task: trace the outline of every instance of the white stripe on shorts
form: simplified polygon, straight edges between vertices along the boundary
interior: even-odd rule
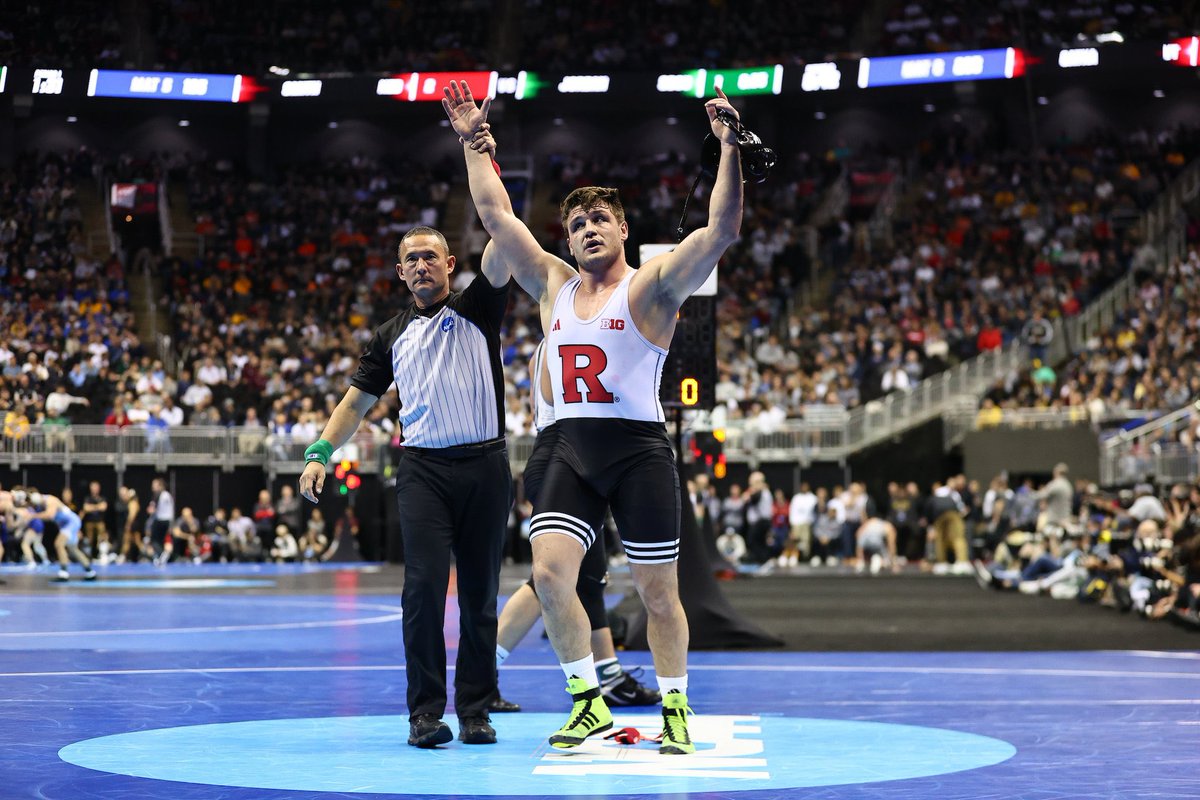
[[[595,537],[595,533],[587,523],[571,515],[559,512],[543,512],[536,515],[531,519],[529,536],[531,540],[539,535],[547,533],[561,533],[569,535],[579,540],[585,550],[591,547]]]
[[[671,542],[654,543],[650,544],[623,542],[627,558],[630,563],[648,564],[669,563],[677,560],[679,553],[679,540],[677,539]]]

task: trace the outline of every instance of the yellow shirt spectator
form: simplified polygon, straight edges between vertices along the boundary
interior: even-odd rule
[[[983,405],[977,413],[976,424],[976,429],[994,428],[999,426],[1003,419],[1003,409],[994,403],[991,399],[984,401]]]

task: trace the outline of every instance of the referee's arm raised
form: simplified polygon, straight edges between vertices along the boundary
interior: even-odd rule
[[[563,283],[575,275],[575,271],[559,258],[543,250],[525,224],[514,212],[507,190],[492,164],[492,153],[495,149],[494,139],[487,147],[479,142],[480,137],[491,136],[490,127],[484,127],[491,98],[486,98],[482,109],[476,106],[467,83],[451,81],[450,87],[444,90],[443,106],[456,134],[463,140],[469,187],[480,220],[519,285],[536,300],[542,303],[555,296]]]
[[[322,493],[326,475],[326,464],[332,453],[344,444],[353,436],[366,414],[379,398],[354,386],[350,386],[330,417],[322,432],[320,440],[306,451],[307,463],[299,480],[299,494],[314,504],[319,503],[318,495]],[[322,453],[323,459],[312,454]]]

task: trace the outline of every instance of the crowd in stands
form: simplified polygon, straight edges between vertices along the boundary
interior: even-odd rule
[[[985,403],[1002,413],[1005,408],[1048,408],[1078,410],[1082,418],[1102,423],[1106,419],[1134,418],[1149,412],[1178,409],[1200,395],[1200,373],[1195,366],[1195,354],[1200,347],[1194,323],[1200,313],[1200,255],[1193,249],[1184,261],[1141,273],[1134,304],[1118,314],[1112,325],[1085,343],[1084,349],[1057,370],[1044,363],[998,383],[985,397]]]
[[[156,64],[164,69],[235,72],[264,77],[272,66],[295,72],[341,73],[401,71],[471,70],[483,68],[488,61],[495,20],[494,5],[486,0],[462,0],[436,4],[382,0],[359,0],[331,5],[313,0],[275,0],[248,4],[234,0],[148,0],[153,36],[157,46]]]
[[[395,275],[395,247],[405,230],[419,224],[436,226],[444,214],[449,185],[446,175],[412,162],[384,165],[365,158],[287,169],[271,182],[251,178],[224,162],[189,164],[182,172],[205,251],[199,259],[174,259],[165,264],[164,302],[170,310],[175,356],[180,367],[175,392],[193,420],[199,412],[208,423],[261,425],[289,440],[314,439],[357,366],[358,357],[371,332],[406,303],[407,291]],[[370,424],[389,430],[394,423],[394,398],[389,397],[368,415]]]
[[[960,133],[932,142],[918,162],[908,193],[907,210],[898,213],[891,247],[858,248],[839,272],[829,307],[792,309],[792,314],[743,346],[746,338],[729,337],[719,367],[718,400],[739,405],[736,413],[757,402],[764,419],[799,416],[823,407],[851,408],[890,392],[911,388],[924,378],[958,362],[1021,338],[1032,342],[1038,330],[1058,318],[1073,316],[1130,268],[1153,266],[1149,249],[1140,248],[1132,222],[1195,154],[1199,143],[1193,130],[1169,134],[1098,137],[1086,143],[1054,145],[1034,161],[1014,151],[989,152],[977,139]],[[1012,403],[1029,402],[1014,380]]]
[[[122,51],[122,34],[119,16],[122,7],[117,3],[99,5],[88,0],[56,0],[52,3],[25,2],[6,3],[0,19],[0,64],[10,66],[62,69],[121,68],[125,62]]]
[[[115,258],[100,266],[86,257],[72,183],[92,167],[86,151],[68,159],[23,157],[7,179],[4,202],[14,210],[0,231],[7,339],[0,351],[0,408],[23,410],[27,424],[77,422],[169,428],[179,424],[246,425],[295,443],[314,439],[343,390],[371,331],[405,304],[407,291],[394,274],[394,246],[406,229],[443,220],[456,165],[361,158],[281,168],[270,178],[254,177],[222,158],[142,164],[119,158],[109,169],[131,175],[161,171],[185,185],[203,251],[198,257],[164,259],[160,266],[173,355],[165,364],[148,353],[134,334],[121,264]],[[811,265],[803,225],[830,184],[881,158],[847,149],[786,156],[769,182],[748,187],[742,237],[721,263],[717,399],[733,419],[752,418],[765,431],[789,418],[824,420],[889,392],[906,390],[949,365],[1024,336],[1039,323],[1073,315],[1127,269],[1156,267],[1130,224],[1196,150],[1195,133],[1098,137],[1085,143],[1053,145],[1034,161],[1008,151],[989,151],[978,138],[957,132],[930,141],[917,158],[889,248],[856,241],[847,246],[830,303],[804,307],[795,301]],[[996,388],[989,399],[994,405],[1103,403],[1112,409],[1161,407],[1195,392],[1187,359],[1194,264],[1173,265],[1166,283],[1147,278],[1132,316],[1058,377],[1049,364]],[[630,253],[642,242],[671,242],[696,165],[677,153],[639,160],[553,156],[544,170],[558,197],[581,185],[603,182],[620,188],[632,234]],[[511,434],[530,433],[527,361],[541,333],[535,307],[517,291],[503,338]],[[462,288],[475,275],[481,243],[464,241],[455,287]],[[396,434],[390,395],[367,418],[373,428]],[[708,183],[701,182],[684,230],[704,224]],[[537,234],[552,252],[565,246],[555,213]]]
[[[144,350],[135,332],[123,264],[116,257],[100,262],[87,254],[77,186],[92,179],[93,157],[86,149],[67,156],[19,156],[11,167],[0,171],[0,331],[0,407],[15,417],[5,423],[61,425],[84,419],[100,421],[113,400],[110,386],[136,363]]]
[[[904,54],[1018,46],[1049,49],[1077,45],[1095,45],[1102,34],[1120,33],[1123,41],[1169,42],[1175,37],[1193,35],[1184,8],[1116,0],[1070,0],[1058,3],[1036,4],[1020,0],[1006,0],[991,4],[964,3],[953,0],[901,0],[892,4],[879,39],[867,53]]]
[[[272,66],[289,74],[492,69],[530,69],[570,73],[579,70],[682,70],[805,63],[861,54],[869,56],[1023,45],[1034,49],[1095,42],[1098,35],[1119,32],[1125,40],[1164,42],[1194,33],[1184,10],[1115,0],[1084,0],[1036,6],[1019,0],[984,5],[947,0],[897,0],[883,5],[881,22],[863,14],[871,4],[859,0],[838,4],[798,4],[789,0],[663,0],[653,3],[604,2],[587,6],[531,0],[501,6],[482,0],[458,0],[434,5],[403,0],[357,0],[332,6],[311,0],[240,3],[233,0],[143,0],[96,10],[94,4],[72,0],[51,5],[31,2],[16,5],[0,22],[0,63],[53,68],[113,67],[270,75]],[[503,52],[513,53],[512,63],[499,63]]]
[[[689,70],[701,67],[755,67],[774,63],[801,64],[808,60],[823,60],[847,51],[862,6],[861,0],[839,4],[798,4],[784,0],[697,3],[692,0],[667,0],[655,3],[630,3],[608,0],[598,6],[553,3],[542,0],[526,0],[520,13],[522,39],[520,67],[568,72],[583,67],[611,70]]]

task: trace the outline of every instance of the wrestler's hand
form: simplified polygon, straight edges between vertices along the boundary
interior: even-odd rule
[[[477,107],[468,84],[464,81],[455,81],[451,80],[448,87],[444,89],[442,104],[454,131],[463,141],[472,142],[477,132],[486,121],[491,103],[491,97],[485,98],[481,107]]]
[[[705,109],[709,119],[713,135],[724,144],[736,144],[737,133],[722,122],[717,121],[717,110],[721,109],[728,113],[735,119],[740,119],[739,114],[730,103],[727,97],[720,87],[714,87],[718,97],[708,100],[705,104]]]
[[[299,479],[299,494],[306,499],[315,504],[320,504],[318,495],[322,493],[326,475],[326,466],[314,460],[307,463]]]

